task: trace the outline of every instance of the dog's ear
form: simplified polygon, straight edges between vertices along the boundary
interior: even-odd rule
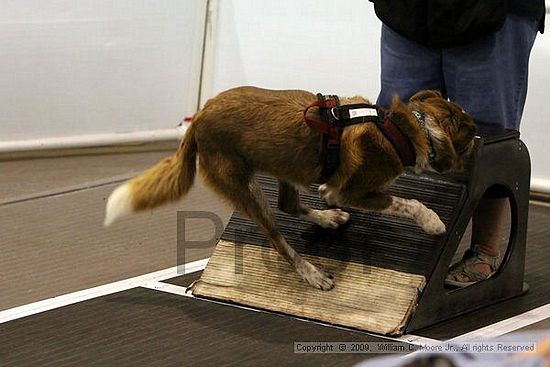
[[[469,152],[473,146],[473,140],[477,132],[477,128],[475,123],[473,119],[467,114],[463,113],[459,120],[458,131],[454,140],[454,145],[456,153],[460,156],[469,153]]]
[[[447,106],[451,123],[454,128],[452,130],[453,146],[458,156],[462,156],[468,153],[473,146],[473,140],[477,132],[477,127],[472,117],[468,114],[458,105],[450,101],[446,101]]]
[[[432,164],[432,168],[437,172],[442,173],[444,173],[452,171],[458,171],[462,170],[463,164],[464,163],[458,163],[458,164],[448,157],[445,158],[447,159],[439,159]]]
[[[435,90],[423,90],[418,92],[411,97],[410,97],[409,101],[423,101],[429,98],[443,98],[441,93],[439,91]]]
[[[434,143],[438,146],[436,162],[432,163],[432,168],[439,172],[452,171],[459,171],[463,169],[464,158],[469,154],[473,146],[473,139],[477,131],[474,120],[459,106],[451,101],[441,100],[431,104],[432,108],[436,106],[440,112],[437,117],[439,132],[433,131]]]

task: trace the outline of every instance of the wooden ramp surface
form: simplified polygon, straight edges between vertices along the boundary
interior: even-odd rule
[[[386,335],[400,335],[416,305],[420,294],[425,284],[425,276],[361,264],[308,255],[303,255],[307,260],[333,274],[335,278],[335,288],[329,291],[321,291],[310,286],[272,249],[265,247],[220,240],[200,280],[196,282],[193,288],[193,295],[221,300],[344,326]]]

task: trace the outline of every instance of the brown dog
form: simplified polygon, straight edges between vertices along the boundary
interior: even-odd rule
[[[158,163],[143,174],[118,187],[109,197],[104,224],[108,225],[121,216],[178,199],[188,192],[194,181],[197,154],[201,174],[207,184],[237,209],[247,214],[264,232],[273,246],[297,271],[310,284],[323,290],[333,288],[333,277],[303,259],[287,242],[278,229],[272,211],[254,179],[254,174],[260,171],[279,178],[279,209],[327,228],[335,228],[349,220],[349,214],[339,209],[317,210],[309,208],[299,201],[298,188],[320,183],[319,193],[330,205],[355,207],[412,219],[429,234],[445,233],[445,227],[436,213],[416,200],[408,200],[388,195],[384,191],[405,169],[393,147],[374,124],[368,123],[353,125],[344,129],[341,139],[340,163],[336,171],[324,182],[318,182],[322,168],[319,157],[321,140],[319,133],[309,128],[304,122],[303,110],[317,99],[314,94],[300,90],[277,91],[245,86],[226,91],[208,101],[202,110],[198,112],[175,154]],[[415,172],[434,170],[440,172],[462,169],[463,157],[471,148],[476,130],[473,120],[459,106],[442,98],[438,92],[425,91],[415,94],[406,105],[395,96],[389,111],[395,124],[409,138],[416,153]],[[341,105],[369,102],[360,97],[341,98]],[[425,117],[425,130],[418,122],[412,110],[423,113]],[[319,109],[311,108],[307,116],[319,120]],[[430,160],[427,155],[432,145],[436,157]]]

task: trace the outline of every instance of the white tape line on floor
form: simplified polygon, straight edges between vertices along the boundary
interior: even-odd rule
[[[184,274],[196,272],[204,269],[209,259],[204,259],[185,264],[185,267],[174,267],[119,281],[51,298],[28,304],[8,309],[0,312],[0,323],[2,323],[65,306],[79,302],[130,289],[135,288],[152,281],[159,281],[182,275],[183,273],[177,271],[184,269]]]
[[[541,321],[550,318],[550,304],[545,305],[517,315],[490,325],[486,326],[451,339],[450,341],[456,342],[457,341],[473,341],[483,339],[494,338],[514,331]]]

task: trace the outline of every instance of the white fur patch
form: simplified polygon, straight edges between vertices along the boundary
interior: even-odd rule
[[[432,210],[424,207],[421,211],[419,216],[417,220],[418,223],[426,233],[431,234],[441,234],[446,232],[446,227],[437,214]]]
[[[133,212],[132,197],[130,189],[128,184],[124,184],[116,188],[111,194],[108,199],[106,206],[105,218],[104,222],[104,226],[109,226],[116,220]]]
[[[300,218],[307,220],[316,224],[324,228],[330,228],[335,229],[342,224],[344,224],[348,221],[350,217],[349,213],[345,212],[340,209],[333,209],[323,210],[311,209],[308,214],[300,216]]]
[[[323,184],[319,186],[318,191],[321,199],[325,200],[326,203],[330,205],[338,206],[342,206],[342,205],[339,193],[337,189],[329,186],[327,184]]]

